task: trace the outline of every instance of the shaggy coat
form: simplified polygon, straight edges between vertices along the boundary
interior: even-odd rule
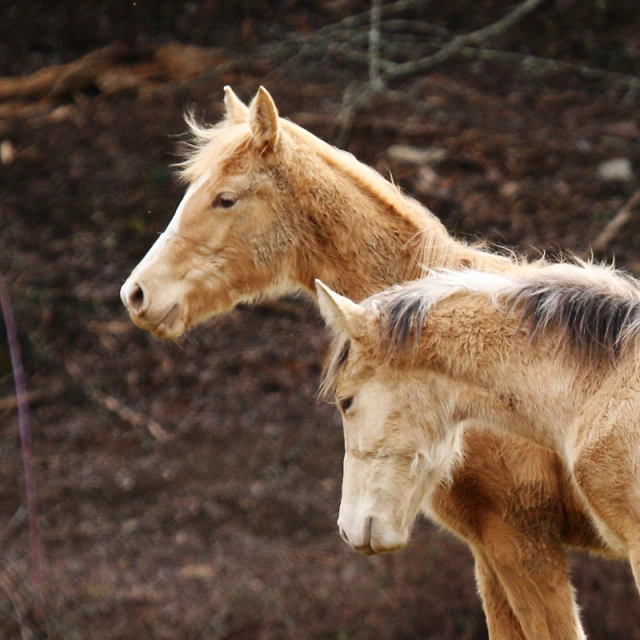
[[[226,117],[213,128],[190,122],[194,145],[182,168],[188,188],[172,221],[122,287],[121,296],[135,324],[162,337],[176,338],[189,328],[240,303],[300,291],[315,299],[315,278],[354,300],[361,300],[392,285],[424,275],[423,267],[470,268],[495,273],[535,268],[454,240],[433,214],[353,156],[331,147],[300,127],[280,118],[269,93],[261,88],[248,108],[226,87]],[[469,428],[464,433],[466,460],[455,470],[452,483],[439,487],[432,501],[432,517],[466,541],[474,555],[477,580],[492,640],[574,640],[584,637],[568,575],[566,545],[602,552],[606,550],[568,479],[568,470],[556,455],[527,442],[501,434]]]
[[[489,274],[473,271],[439,273],[372,296],[358,306],[319,284],[320,310],[336,334],[323,381],[323,393],[335,393],[343,415],[346,442],[345,473],[340,519],[344,538],[364,553],[392,550],[405,544],[418,509],[428,512],[437,483],[449,480],[462,455],[463,442],[458,433],[467,421],[502,429],[554,452],[562,459],[595,527],[612,553],[628,557],[640,588],[640,509],[640,477],[637,461],[640,456],[640,364],[637,357],[640,332],[640,291],[638,283],[610,269],[562,264],[544,267],[526,274]]]

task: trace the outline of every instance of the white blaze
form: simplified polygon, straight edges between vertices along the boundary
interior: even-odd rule
[[[161,234],[135,269],[130,278],[152,264],[166,241],[170,237],[179,233],[181,222],[181,218],[186,208],[187,204],[195,194],[207,181],[210,177],[209,172],[200,177],[196,183],[190,185],[178,206],[170,222],[165,231]]]

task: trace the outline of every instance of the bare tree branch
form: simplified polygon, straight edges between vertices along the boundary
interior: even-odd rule
[[[502,34],[547,0],[526,0],[499,21],[476,31],[455,37],[435,53],[423,58],[402,63],[387,62],[382,70],[379,56],[381,7],[380,0],[372,0],[369,40],[369,80],[368,84],[351,83],[343,95],[343,102],[340,112],[341,127],[336,140],[336,146],[345,146],[349,136],[357,110],[364,104],[369,101],[380,91],[386,80],[426,70],[456,54],[466,46],[479,43]]]
[[[372,87],[376,90],[381,89],[383,84],[380,75],[380,25],[382,6],[382,0],[372,0],[371,19],[369,33],[369,81]]]
[[[348,86],[343,95],[343,104],[340,116],[341,128],[336,141],[337,146],[342,147],[346,145],[353,123],[356,112],[360,106],[371,99],[384,85],[380,72],[380,58],[379,54],[380,44],[380,25],[382,6],[382,0],[373,0],[370,12],[369,47],[368,55],[369,71],[369,83],[363,86],[358,83],[352,83]]]
[[[69,388],[67,384],[59,383],[46,388],[33,390],[26,393],[26,400],[30,405],[43,400],[50,400],[62,394]],[[0,398],[0,411],[12,411],[19,408],[21,399],[17,394]]]
[[[605,251],[609,245],[618,233],[627,223],[631,218],[636,208],[640,203],[640,190],[637,190],[627,202],[611,220],[610,220],[591,245],[588,257],[593,254],[599,254]]]
[[[476,31],[454,37],[451,41],[434,54],[421,59],[395,65],[389,73],[390,78],[425,71],[451,57],[460,51],[465,46],[478,44],[502,34],[519,22],[520,20],[543,4],[547,0],[526,0],[503,18],[495,23]]]
[[[640,78],[632,75],[604,70],[573,63],[555,60],[532,55],[491,49],[470,47],[464,47],[458,52],[462,55],[485,60],[495,60],[503,62],[520,64],[532,70],[566,72],[577,73],[587,78],[602,79],[614,82],[634,90],[640,90]]]

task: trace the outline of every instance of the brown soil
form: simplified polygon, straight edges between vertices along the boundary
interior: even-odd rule
[[[13,297],[30,392],[39,515],[45,558],[45,601],[36,607],[28,583],[29,548],[17,415],[6,401],[13,393],[8,348],[0,345],[0,638],[125,639],[452,639],[486,639],[482,609],[475,591],[471,555],[463,544],[426,521],[418,523],[411,546],[380,559],[359,557],[340,540],[335,525],[340,496],[342,434],[336,409],[315,399],[327,338],[318,315],[308,303],[293,299],[237,310],[192,332],[181,346],[161,342],[131,325],[118,298],[119,286],[169,220],[182,193],[171,172],[187,106],[215,122],[221,111],[222,86],[228,83],[246,100],[263,84],[272,92],[282,114],[332,142],[343,91],[356,72],[344,66],[303,65],[282,67],[267,58],[220,76],[179,83],[157,78],[151,88],[110,94],[95,85],[57,96],[54,104],[0,118],[0,142],[9,141],[13,155],[0,168],[0,265]],[[535,74],[519,65],[457,58],[433,70],[418,105],[380,96],[359,113],[346,148],[394,179],[433,210],[454,234],[481,238],[533,255],[539,250],[583,252],[640,185],[636,175],[627,182],[606,182],[596,173],[600,162],[621,156],[640,166],[639,97],[611,79],[589,79],[572,72]],[[369,3],[292,1],[282,10],[257,0],[226,9],[220,2],[184,3],[139,2],[120,12],[115,3],[36,3],[0,5],[0,75],[17,77],[57,63],[67,63],[120,38],[125,47],[153,47],[170,39],[227,50],[233,58],[269,40],[276,24],[305,33]],[[501,40],[503,47],[635,75],[640,71],[640,19],[621,0],[601,9],[557,1]],[[588,634],[595,639],[640,639],[639,600],[626,564],[579,556],[574,559],[574,579]],[[443,14],[421,17],[462,33],[502,16],[505,3],[485,2],[484,13],[459,0]],[[444,148],[448,158],[432,169],[391,161],[386,151],[392,143]],[[609,247],[619,266],[640,272],[640,221],[634,217]],[[112,399],[145,419],[138,426],[114,413]],[[154,437],[153,420],[173,437],[165,443]],[[416,78],[406,78],[393,88],[404,91]]]

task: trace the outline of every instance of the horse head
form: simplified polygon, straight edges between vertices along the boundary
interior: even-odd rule
[[[454,425],[455,417],[446,411],[450,393],[447,382],[431,370],[409,369],[389,358],[381,338],[376,305],[365,301],[360,305],[333,292],[318,281],[318,298],[322,315],[336,335],[323,385],[323,393],[333,393],[342,416],[345,442],[342,494],[338,523],[342,538],[361,553],[368,555],[393,551],[407,545],[413,524],[422,506],[427,504],[437,485],[449,475],[461,449],[461,430]]]
[[[218,125],[205,129],[190,119],[189,124],[195,139],[192,152],[182,165],[182,174],[189,187],[168,226],[122,286],[121,297],[135,324],[161,337],[174,338],[211,316],[228,310],[240,302],[252,300],[282,287],[287,278],[292,236],[282,212],[283,186],[279,179],[280,123],[276,106],[267,91],[262,87],[247,108],[227,86],[225,95],[226,116]]]

